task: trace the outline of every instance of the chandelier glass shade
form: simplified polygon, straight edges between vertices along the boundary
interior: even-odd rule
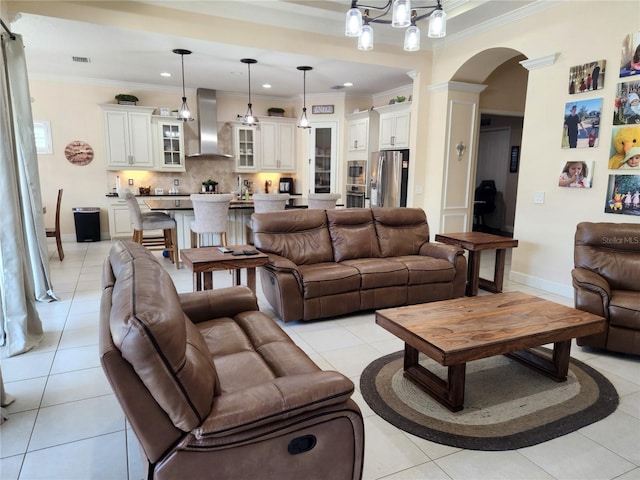
[[[189,55],[192,53],[190,50],[182,49],[174,49],[173,53],[181,55],[182,73],[182,103],[180,108],[178,111],[178,118],[183,121],[193,121],[194,119],[191,113],[187,102],[185,90],[184,62],[184,55]]]
[[[253,59],[245,58],[240,60],[241,62],[247,64],[248,72],[248,108],[246,113],[243,118],[242,124],[246,126],[254,126],[258,123],[258,119],[254,116],[252,111],[251,92],[251,79],[250,66],[257,63],[257,60]]]
[[[302,113],[298,122],[297,125],[298,128],[306,129],[310,129],[311,127],[307,117],[306,98],[306,72],[312,70],[312,67],[308,66],[298,66],[297,69],[303,72],[303,106]]]
[[[371,50],[374,46],[373,40],[374,36],[371,24],[376,23],[390,25],[395,28],[405,28],[404,51],[420,51],[420,37],[421,33],[416,23],[422,19],[429,18],[428,38],[443,38],[446,34],[446,15],[441,5],[441,0],[437,0],[437,5],[419,5],[420,0],[388,0],[384,6],[379,7],[368,5],[358,6],[358,0],[352,0],[351,7],[346,14],[345,35],[349,37],[358,37],[358,50]],[[391,12],[391,20],[385,17]],[[426,13],[419,13],[425,9]]]

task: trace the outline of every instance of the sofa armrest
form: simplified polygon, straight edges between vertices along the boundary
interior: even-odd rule
[[[571,273],[573,280],[573,285],[575,290],[574,299],[576,308],[585,311],[608,318],[608,310],[611,293],[609,284],[603,277],[589,270],[581,268],[574,268]]]
[[[457,257],[464,255],[464,251],[462,248],[452,245],[441,244],[439,243],[426,242],[421,247],[419,253],[421,255],[447,260],[455,265]]]
[[[276,378],[271,382],[262,383],[248,388],[216,397],[211,411],[200,427],[192,431],[196,439],[205,443],[207,438],[213,439],[236,434],[256,428],[262,425],[283,420],[324,407],[345,402],[350,398],[354,390],[354,385],[346,376],[334,371],[319,371],[310,373]]]
[[[268,253],[268,258],[269,256],[267,267],[273,270],[285,271],[296,272],[298,271],[298,266],[294,262],[287,258],[273,253]]]
[[[179,294],[180,301],[183,311],[193,323],[197,323],[210,320],[213,318],[228,317],[233,317],[242,312],[259,310],[255,294],[248,287],[242,286],[231,287]]]

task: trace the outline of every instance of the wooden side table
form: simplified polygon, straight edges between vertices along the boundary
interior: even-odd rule
[[[476,296],[479,288],[495,293],[502,293],[505,261],[506,253],[506,249],[510,248],[514,248],[518,246],[518,240],[506,237],[480,232],[464,232],[460,233],[456,233],[436,234],[435,241],[460,247],[469,251],[466,296]],[[493,281],[482,278],[480,278],[480,269],[481,251],[496,249],[496,254]]]
[[[194,291],[213,289],[213,272],[219,270],[234,270],[234,285],[240,285],[240,272],[243,268],[247,269],[247,286],[256,294],[256,267],[263,266],[268,263],[268,256],[260,251],[257,255],[241,255],[235,256],[230,253],[223,253],[219,251],[218,247],[200,247],[202,248],[181,249],[180,256],[183,262],[193,273],[194,287]],[[235,245],[226,247],[234,251],[251,250],[255,250],[254,246],[246,245]]]

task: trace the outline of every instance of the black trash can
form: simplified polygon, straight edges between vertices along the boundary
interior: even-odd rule
[[[100,208],[94,207],[76,207],[71,210],[73,210],[77,242],[91,242],[100,241],[100,221],[99,217],[100,213]]]

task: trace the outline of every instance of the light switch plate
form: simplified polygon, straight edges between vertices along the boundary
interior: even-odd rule
[[[534,203],[539,204],[543,204],[544,202],[545,196],[545,192],[541,192],[539,191],[534,193]]]

